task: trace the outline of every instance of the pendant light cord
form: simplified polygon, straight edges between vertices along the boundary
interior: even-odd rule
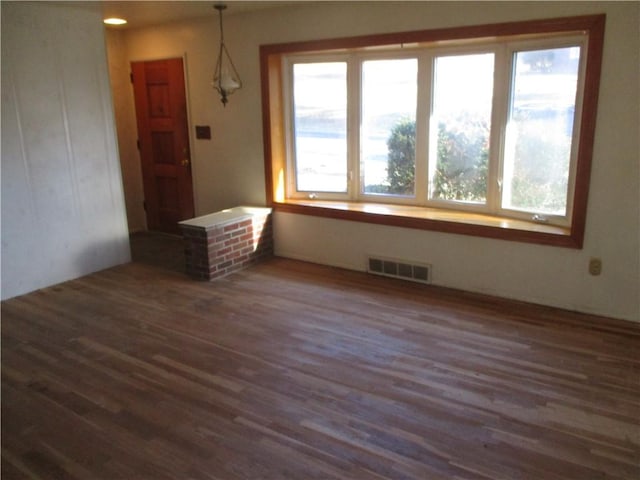
[[[223,44],[224,46],[224,40],[223,23],[222,12],[223,8],[219,9],[219,16],[220,34],[220,38],[221,48]]]

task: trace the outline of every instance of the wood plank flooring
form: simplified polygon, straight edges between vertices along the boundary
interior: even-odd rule
[[[640,479],[640,325],[594,317],[276,258],[213,283],[192,281],[182,274],[139,263],[128,264],[2,303],[2,479],[9,479],[499,479]]]

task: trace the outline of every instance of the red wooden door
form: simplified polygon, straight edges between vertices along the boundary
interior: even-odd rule
[[[194,216],[193,188],[192,181],[183,62],[181,58],[131,63],[144,190],[148,229],[171,233],[179,233],[177,222]]]

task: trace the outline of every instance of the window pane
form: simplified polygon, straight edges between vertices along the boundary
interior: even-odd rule
[[[494,69],[494,53],[438,57],[435,62],[432,120],[432,155],[437,161],[430,161],[430,198],[434,199],[478,203],[485,203],[487,194],[487,180]]]
[[[375,194],[415,195],[415,131],[417,84],[417,59],[397,59],[388,60],[364,61],[362,68],[362,112],[361,135],[361,165],[364,182],[364,193]]]
[[[347,192],[347,144],[346,135],[347,101],[346,62],[327,62],[321,63],[295,64],[293,69],[294,83],[294,120],[296,181],[297,191],[320,192]]]
[[[503,207],[545,214],[566,215],[572,136],[580,51],[579,47],[563,48],[521,52],[515,54],[514,82],[505,147],[502,202]]]

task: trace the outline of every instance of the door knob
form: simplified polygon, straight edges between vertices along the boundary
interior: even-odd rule
[[[182,166],[189,166],[190,162],[189,158],[188,157],[188,152],[187,147],[184,147],[183,150],[183,158],[180,163],[181,163]]]

